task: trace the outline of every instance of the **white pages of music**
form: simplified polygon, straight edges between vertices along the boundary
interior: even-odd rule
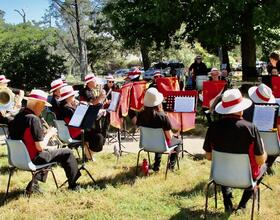
[[[174,108],[174,112],[194,112],[195,104],[195,97],[175,97]]]
[[[78,127],[80,127],[84,117],[88,109],[88,105],[78,105],[69,123],[69,126]]]
[[[108,108],[108,112],[109,111],[115,112],[117,108],[119,101],[120,97],[120,93],[118,92],[116,92],[112,91],[111,94],[112,99],[111,100],[110,104]]]
[[[270,131],[273,129],[275,117],[275,106],[263,105],[255,105],[253,116],[253,122],[257,127],[259,131]]]

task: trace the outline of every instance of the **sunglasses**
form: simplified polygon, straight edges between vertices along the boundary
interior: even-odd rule
[[[114,83],[114,81],[108,81],[108,83]]]

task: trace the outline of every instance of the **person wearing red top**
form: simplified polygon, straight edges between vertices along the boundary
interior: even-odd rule
[[[75,99],[75,97],[78,93],[78,91],[74,91],[72,86],[67,86],[61,87],[61,96],[59,100],[60,102],[60,118],[58,119],[64,120],[67,125],[70,121],[79,103],[79,101]],[[93,128],[90,130],[85,131],[85,137],[86,145],[84,146],[87,159],[92,160],[92,152],[90,151],[97,152],[102,151],[105,140],[106,135],[102,133],[101,129],[98,123],[95,123]],[[68,127],[68,128],[71,138],[79,140],[80,138],[81,140],[81,130],[82,129],[69,126]]]
[[[144,110],[140,112],[137,118],[137,123],[136,121],[137,126],[140,126],[152,128],[162,128],[164,132],[166,139],[167,143],[169,146],[173,146],[176,144],[182,143],[183,142],[179,139],[173,136],[171,129],[171,124],[167,116],[163,111],[162,107],[163,95],[155,88],[149,88],[146,92],[144,98]],[[155,161],[153,166],[153,170],[155,171],[159,171],[160,164],[161,160],[161,154],[159,153],[155,153]],[[172,154],[170,158],[170,162],[169,167],[172,171],[174,169],[176,162],[176,154]],[[180,150],[180,147],[176,147],[175,149],[178,154]]]
[[[78,169],[78,165],[76,160],[71,150],[66,148],[62,149],[44,150],[45,146],[48,141],[48,137],[53,136],[48,132],[45,138],[43,127],[39,116],[45,107],[46,106],[51,106],[47,101],[47,93],[41,90],[32,90],[28,97],[24,97],[27,99],[27,106],[20,112],[15,116],[14,120],[9,123],[9,134],[11,139],[16,140],[22,140],[26,146],[31,160],[36,165],[54,162],[59,162],[64,169],[68,180],[69,189],[76,189],[77,187],[76,181],[81,175]],[[31,181],[28,185],[26,190],[31,193],[33,190],[39,190],[39,186],[37,180],[45,181],[46,175],[39,173],[36,177],[35,183]],[[48,130],[53,134],[53,130]]]
[[[225,116],[218,121],[212,123],[207,131],[203,147],[206,152],[206,158],[211,161],[212,157],[212,149],[221,152],[240,154],[247,154],[249,155],[252,172],[252,176],[254,180],[257,180],[257,184],[259,184],[266,169],[265,162],[267,156],[262,143],[260,135],[256,126],[250,122],[247,121],[242,118],[243,111],[251,106],[252,101],[242,97],[241,92],[237,89],[232,89],[225,91],[222,97],[222,101],[218,103],[215,109],[216,112]],[[224,201],[225,211],[230,213],[233,209],[231,188],[222,185],[222,190]],[[245,189],[237,209],[246,209],[247,201],[251,198],[253,191],[251,190]]]

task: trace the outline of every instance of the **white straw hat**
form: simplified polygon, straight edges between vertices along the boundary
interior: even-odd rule
[[[33,100],[42,101],[44,102],[46,106],[50,107],[52,106],[51,104],[47,102],[48,94],[45,92],[41,90],[35,89],[33,89],[28,96],[24,97],[25,100]]]
[[[76,96],[78,95],[78,91],[75,91],[72,86],[68,85],[63,87],[60,89],[60,93],[61,97],[57,100],[60,101],[65,100],[67,98],[71,96]]]
[[[260,84],[258,87],[256,86],[251,87],[248,91],[249,96],[254,103],[276,103],[275,98],[272,93],[272,91],[269,87],[264,84]]]
[[[5,75],[0,75],[0,83],[7,83],[11,81],[8,79],[6,79]]]
[[[251,106],[252,102],[250,99],[244,98],[242,96],[241,92],[237,89],[231,89],[226,91],[225,91],[222,97],[222,101],[218,103],[216,107],[215,106],[215,111],[220,114],[230,114],[239,112],[244,110]]]
[[[92,72],[91,74],[87,74],[85,77],[85,84],[89,83],[91,81],[96,81],[96,78],[94,74]]]
[[[112,77],[114,76],[110,74],[110,75],[105,76],[105,79],[108,81],[115,81],[114,77]]]
[[[155,88],[149,88],[146,92],[144,98],[144,106],[149,107],[153,107],[157,106],[162,103],[163,99],[163,97],[162,93],[158,92],[159,91]]]
[[[64,83],[62,79],[60,78],[61,79],[57,79],[51,82],[51,88],[50,92],[54,92],[55,90],[59,89],[64,86],[68,84]]]

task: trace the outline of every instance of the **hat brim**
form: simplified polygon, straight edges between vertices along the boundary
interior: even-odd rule
[[[159,92],[158,95],[157,100],[153,101],[155,102],[149,103],[148,102],[148,101],[144,99],[144,106],[149,107],[153,107],[157,106],[162,103],[163,99],[164,99],[163,94]]]
[[[12,80],[6,79],[2,81],[0,81],[0,83],[7,83],[11,81]]]
[[[96,78],[95,78],[85,81],[84,85],[85,84],[86,86],[89,82],[93,81],[94,83],[96,80]]]
[[[257,88],[259,87],[256,86],[251,87],[248,91],[248,94],[251,100],[255,103],[276,103],[275,97],[272,95],[268,101],[263,101],[265,100],[260,99],[256,93]]]
[[[32,97],[26,97],[26,96],[22,98],[25,100],[33,100],[40,101],[45,103],[45,106],[49,107],[53,107],[52,106],[49,102],[36,98]]]
[[[239,103],[235,105],[230,107],[226,107],[226,108],[222,106],[222,102],[219,102],[215,108],[215,111],[220,114],[231,114],[239,112],[244,110],[248,108],[252,105],[252,101],[251,100],[246,98],[242,98],[242,101]]]
[[[79,92],[75,90],[76,91],[71,92],[73,93],[68,94],[65,96],[59,98],[58,100],[59,102],[64,100],[68,98],[69,97],[74,95],[76,97],[77,96]]]
[[[128,76],[124,79],[127,80],[132,80],[138,78],[136,77],[140,77],[141,74],[137,75],[134,75]]]
[[[50,90],[51,93],[58,89],[59,89],[67,85],[67,83],[63,83],[63,84],[55,88]]]

